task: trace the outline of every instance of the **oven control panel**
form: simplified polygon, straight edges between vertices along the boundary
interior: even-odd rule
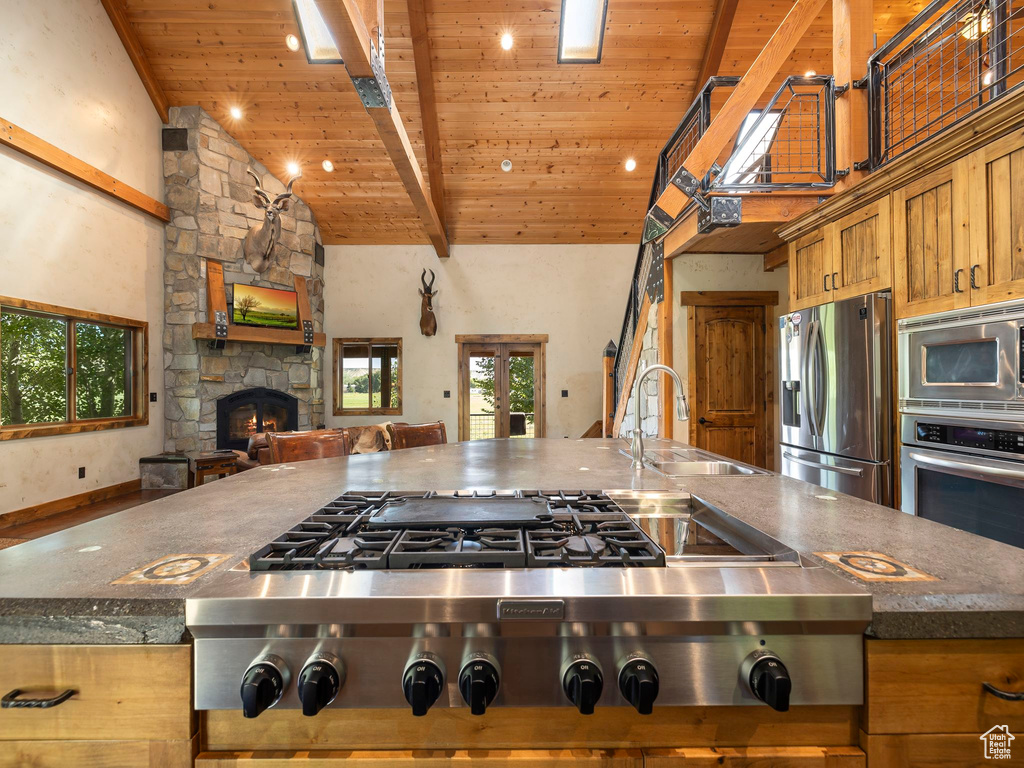
[[[917,441],[943,444],[953,446],[1020,454],[1024,454],[1024,429],[1017,431],[987,429],[954,425],[934,424],[918,422],[916,426]]]

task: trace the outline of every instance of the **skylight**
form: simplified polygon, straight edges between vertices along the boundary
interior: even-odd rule
[[[314,0],[292,0],[298,22],[307,58],[310,63],[322,63],[343,64],[342,56]]]
[[[777,133],[782,113],[774,111],[769,113],[758,123],[762,113],[758,111],[750,113],[745,117],[737,138],[736,147],[722,174],[722,183],[727,185],[740,184],[756,183],[758,175],[766,170],[766,159],[769,154]]]
[[[607,11],[607,0],[562,0],[560,27],[558,63],[599,63],[601,59],[605,23]]]

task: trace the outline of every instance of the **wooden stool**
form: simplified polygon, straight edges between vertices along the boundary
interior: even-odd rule
[[[224,475],[232,475],[237,473],[237,455],[233,452],[203,452],[199,453],[189,454],[189,488],[203,485],[207,477],[212,476],[218,478]]]

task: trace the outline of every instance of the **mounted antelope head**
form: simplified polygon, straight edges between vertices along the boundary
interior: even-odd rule
[[[243,243],[243,253],[246,260],[256,272],[261,273],[267,270],[271,264],[271,256],[280,235],[281,229],[280,213],[289,209],[293,183],[299,176],[292,178],[288,183],[286,192],[273,198],[262,188],[261,180],[251,169],[247,169],[248,174],[255,180],[256,185],[252,201],[258,207],[264,209],[265,215],[264,221],[260,225],[250,228]]]
[[[425,336],[432,336],[436,334],[437,326],[437,322],[433,313],[432,298],[437,292],[433,290],[433,286],[435,279],[435,274],[430,269],[431,279],[429,285],[425,279],[425,275],[428,270],[424,269],[421,278],[422,287],[419,291],[422,298],[421,303],[421,312],[420,327],[421,333]]]

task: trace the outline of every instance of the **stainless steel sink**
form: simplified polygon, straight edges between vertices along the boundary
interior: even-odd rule
[[[738,462],[722,459],[714,454],[698,449],[673,449],[653,449],[645,451],[644,462],[646,466],[667,477],[710,476],[749,476],[771,474],[765,470]],[[629,452],[624,449],[620,452],[629,457]]]

